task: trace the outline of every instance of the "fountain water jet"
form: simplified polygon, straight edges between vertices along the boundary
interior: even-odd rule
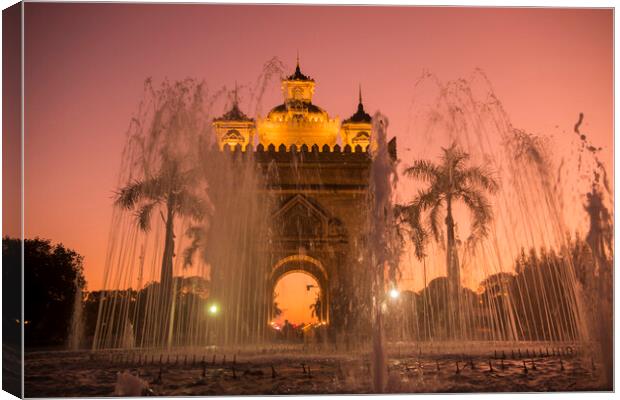
[[[77,276],[74,283],[75,287],[73,309],[70,328],[68,345],[69,349],[76,351],[80,349],[83,344],[84,338],[83,304],[83,289],[82,284]]]
[[[398,353],[438,354],[442,357],[460,357],[465,352],[508,351],[520,343],[531,346],[589,344],[585,308],[590,302],[579,290],[561,191],[568,185],[557,177],[546,139],[515,130],[491,90],[478,99],[471,82],[461,81],[445,85],[438,83],[439,91],[418,130],[414,149],[432,157],[439,133],[463,147],[477,165],[490,165],[502,179],[502,191],[493,199],[496,216],[488,239],[470,248],[458,242],[470,229],[462,209],[455,211],[455,240],[461,271],[460,298],[448,296],[445,247],[440,243],[428,243],[428,255],[419,262],[400,255],[401,241],[393,219],[393,199],[404,195],[395,189],[394,161],[389,158],[386,117],[374,114],[370,163],[367,152],[338,144],[332,147],[249,144],[247,152],[230,143],[217,150],[209,110],[214,96],[190,81],[158,90],[148,86],[148,94],[130,129],[119,186],[168,177],[174,184],[159,184],[141,191],[139,208],[115,210],[106,275],[106,289],[100,305],[94,348],[178,349],[185,356],[207,351],[237,352],[239,348],[259,353],[261,344],[270,343],[270,287],[265,276],[300,268],[319,277],[316,282],[334,284],[325,321],[322,349],[343,351],[361,359],[371,352],[372,391],[391,390],[386,367],[389,354],[398,339]],[[364,225],[347,231],[334,215],[330,215],[310,198],[341,183],[334,180],[335,172],[353,163],[369,164],[368,175],[360,174],[367,184],[359,197],[368,195],[368,212],[356,206],[354,213],[364,214]],[[327,241],[352,248],[353,257],[346,259],[333,248],[319,250],[348,267],[363,265],[359,272],[342,275],[340,283],[320,276],[331,272],[311,253]],[[401,271],[414,268],[424,282],[419,294],[411,291],[400,279]],[[446,316],[446,302],[454,302],[461,318],[461,330],[455,335]],[[287,238],[278,237],[286,224],[272,210],[295,210]],[[269,252],[276,240],[286,241],[295,254]],[[305,229],[303,222],[309,220],[324,223],[318,231]],[[296,346],[269,346],[273,352],[287,353]],[[166,201],[182,193],[198,201]],[[388,299],[386,288],[399,287],[399,295]],[[355,281],[350,292],[336,285]],[[285,195],[271,196],[269,190],[277,190]],[[319,231],[321,240],[307,240]],[[478,293],[471,289],[478,282],[482,282]],[[161,293],[170,293],[169,302]]]
[[[399,250],[394,233],[395,228],[394,213],[392,203],[392,192],[396,182],[396,174],[394,162],[389,154],[387,142],[388,119],[377,111],[373,118],[373,136],[376,142],[376,147],[372,152],[372,162],[370,174],[370,197],[371,211],[369,215],[369,246],[371,267],[376,270],[373,285],[373,309],[374,319],[372,344],[373,360],[373,386],[376,393],[381,393],[385,390],[387,375],[386,356],[383,316],[386,299],[386,272],[390,283],[394,284],[396,270],[398,263]]]
[[[588,269],[588,260],[578,258],[579,230],[583,231],[583,224],[575,215],[588,216],[577,209],[583,202],[566,201],[573,193],[590,187],[589,183],[576,180],[586,157],[580,152],[578,161],[554,152],[558,148],[550,137],[532,135],[514,128],[483,72],[477,70],[471,79],[443,83],[431,74],[424,75],[416,84],[411,130],[415,132],[415,143],[400,138],[401,147],[413,149],[405,160],[439,153],[439,145],[456,142],[470,155],[474,163],[495,170],[501,182],[501,190],[493,200],[495,218],[491,226],[489,239],[473,248],[458,246],[466,296],[475,296],[469,290],[478,281],[484,282],[477,291],[484,303],[464,303],[461,310],[466,328],[459,340],[464,345],[468,340],[501,341],[536,340],[573,343],[588,347],[593,333],[590,328],[601,322],[609,324],[611,320],[607,314],[593,323],[588,321],[588,316],[601,315],[593,309],[606,310],[605,306],[595,307],[605,289],[590,297],[584,283],[582,269]],[[440,299],[446,295],[430,286],[440,281],[446,267],[441,256],[445,251],[441,244],[430,243],[429,250],[430,257],[424,257],[419,267],[413,261],[401,264],[401,271],[414,268],[418,276],[431,276],[431,284],[422,290],[424,303],[414,312],[424,316],[414,319],[424,325],[413,329],[411,337],[428,339],[442,330],[436,315],[442,313],[442,301],[433,299],[434,292]],[[604,214],[592,192],[586,200],[589,215],[591,209]],[[457,235],[465,235],[470,228],[459,211]],[[576,143],[589,152],[601,150],[589,144]],[[406,186],[399,185],[399,196],[407,198]],[[605,250],[603,266],[611,260],[610,252]],[[575,241],[568,234],[571,230],[578,232]],[[589,242],[600,240],[588,233]],[[599,160],[593,160],[594,166],[603,167]],[[611,332],[609,325],[599,331]],[[578,195],[586,199],[586,192]],[[606,293],[602,298],[611,299]],[[604,171],[597,174],[604,177]]]

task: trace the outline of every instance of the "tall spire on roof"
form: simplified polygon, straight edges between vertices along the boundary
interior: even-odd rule
[[[297,50],[296,63],[296,67],[294,76],[302,76],[300,69],[299,54],[299,50]]]
[[[359,104],[362,105],[362,93],[361,82],[359,85]]]
[[[342,122],[345,123],[352,123],[350,122],[359,123],[357,122],[370,123],[371,121],[371,116],[365,112],[363,104],[362,91],[361,84],[360,82],[358,89],[358,98],[359,104],[358,102],[357,112],[347,119]]]
[[[296,67],[294,73],[286,78],[286,80],[293,81],[303,81],[314,82],[314,80],[308,76],[305,75],[301,72],[300,65],[299,51],[297,51],[296,62]]]
[[[357,114],[364,115],[362,114],[366,114],[363,105],[362,97],[362,93],[361,82],[359,85],[359,98],[358,109]]]
[[[361,82],[358,85],[358,104],[357,111],[347,119],[343,120],[341,127],[341,136],[343,140],[343,145],[347,145],[351,147],[351,149],[356,149],[361,146],[362,151],[366,151],[371,144],[372,118],[364,109]]]
[[[214,119],[214,121],[253,121],[253,119],[249,117],[244,113],[241,110],[239,106],[238,89],[238,84],[235,80],[235,86],[232,92],[233,96],[232,104],[230,110],[220,117]]]
[[[238,87],[237,80],[235,80],[235,88],[233,93],[234,95],[233,104],[238,106]]]
[[[228,96],[232,95],[232,104],[229,110],[221,116],[213,119],[213,126],[215,130],[218,145],[221,151],[227,146],[234,148],[241,145],[241,150],[244,152],[249,144],[251,147],[255,131],[255,121],[240,110],[239,104],[239,88],[238,83],[235,79],[234,91],[228,92]]]

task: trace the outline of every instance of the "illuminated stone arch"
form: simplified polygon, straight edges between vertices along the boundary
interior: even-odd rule
[[[289,274],[297,272],[306,274],[315,279],[319,286],[319,294],[321,301],[321,311],[318,317],[320,322],[329,323],[329,276],[327,271],[321,262],[316,259],[306,255],[297,254],[283,258],[274,264],[271,270],[270,279],[270,305],[269,322],[275,317],[273,304],[274,304],[275,287],[280,280]]]

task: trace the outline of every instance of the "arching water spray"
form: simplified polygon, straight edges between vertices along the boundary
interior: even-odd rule
[[[252,154],[252,142],[245,153],[228,148],[223,152],[216,149],[212,126],[215,104],[225,102],[226,89],[210,92],[204,83],[192,79],[155,85],[147,78],[144,87],[144,96],[129,127],[117,185],[104,274],[104,288],[99,305],[93,349],[121,347],[165,347],[253,341],[263,337],[269,306],[263,303],[262,294],[266,289],[264,270],[270,263],[260,251],[268,237],[269,196],[258,196],[261,172],[257,170]],[[282,71],[280,60],[274,59],[267,62],[250,95],[252,106],[258,110],[264,93],[271,79]],[[233,97],[238,100],[237,86]]]
[[[413,159],[432,159],[441,155],[441,148],[454,143],[466,153],[472,166],[493,171],[500,183],[500,190],[490,198],[494,217],[487,223],[487,238],[469,246],[466,239],[474,228],[474,213],[468,212],[467,208],[456,209],[453,217],[460,272],[462,304],[458,305],[462,328],[455,339],[457,345],[465,346],[467,340],[501,340],[584,341],[588,336],[583,299],[580,295],[567,232],[575,227],[575,220],[566,217],[564,196],[568,183],[557,180],[553,147],[550,139],[515,129],[483,72],[478,69],[468,81],[464,79],[443,83],[432,74],[427,74],[417,82],[410,126],[412,136],[400,138],[401,156],[406,168]],[[440,234],[440,240],[429,244],[427,255],[411,266],[417,276],[428,276],[430,281],[422,294],[427,301],[416,312],[421,316],[414,337],[451,338],[449,325],[442,319],[443,311],[454,296],[446,296],[443,280],[446,273],[446,247]],[[401,197],[406,198],[416,192],[409,183],[398,187]],[[443,221],[441,213],[432,217]]]
[[[174,83],[164,82],[158,89],[147,79],[144,97],[128,131],[117,189],[104,276],[104,290],[101,297],[93,348],[127,346],[129,335],[135,336],[133,342],[143,346],[170,346],[176,334],[184,337],[188,332],[177,332],[174,328],[177,323],[177,297],[185,296],[175,275],[184,275],[181,260],[184,232],[190,221],[198,221],[203,218],[205,197],[201,191],[201,177],[197,172],[199,149],[209,142],[210,118],[206,105],[211,100],[203,83],[187,80]],[[204,266],[197,266],[191,271],[204,277]],[[194,326],[184,326],[190,331]]]

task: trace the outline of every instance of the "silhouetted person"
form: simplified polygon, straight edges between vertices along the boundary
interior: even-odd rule
[[[285,340],[288,341],[291,339],[291,335],[293,328],[289,321],[285,319],[284,324],[282,330]]]

